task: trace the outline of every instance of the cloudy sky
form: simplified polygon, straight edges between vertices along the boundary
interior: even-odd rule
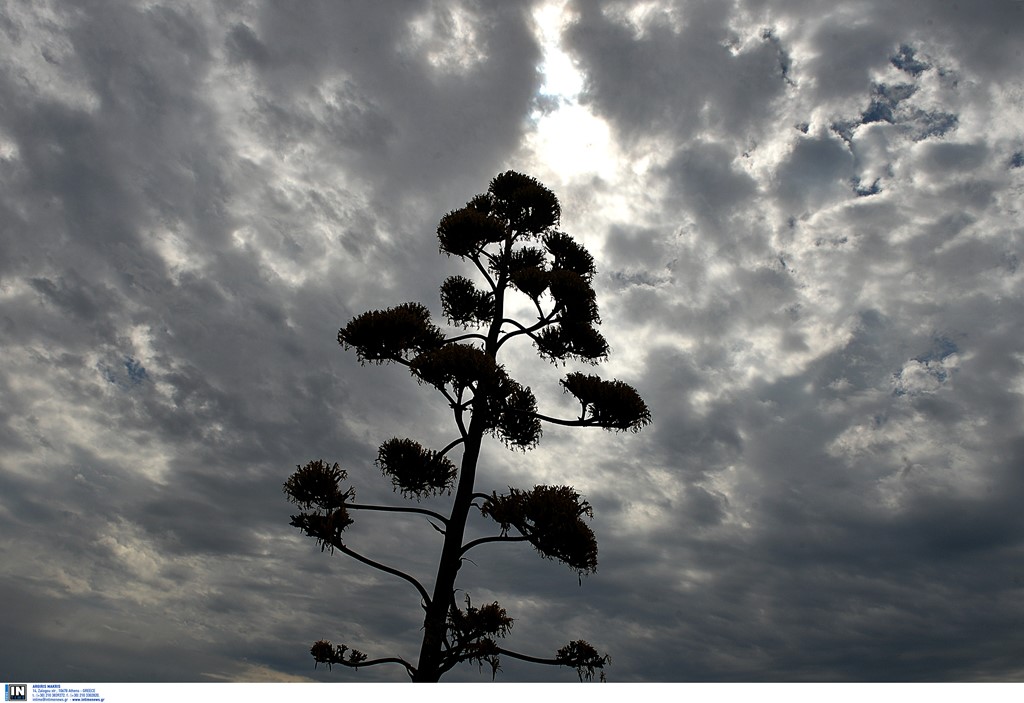
[[[1024,46],[1024,4],[1018,0],[730,0],[659,2],[261,1],[0,0],[0,599],[3,615],[0,661],[9,681],[406,680],[400,667],[315,671],[307,648],[322,637],[380,656],[416,657],[423,612],[410,585],[319,549],[291,527],[281,485],[296,465],[318,457],[343,464],[362,502],[402,503],[373,465],[379,443],[397,434],[443,447],[455,434],[444,402],[400,367],[362,367],[336,343],[337,328],[362,311],[422,300],[440,319],[439,282],[466,269],[437,253],[436,223],[509,167],[538,177],[562,199],[562,227],[592,250],[600,272],[594,282],[612,355],[596,372],[634,384],[649,403],[655,423],[637,436],[551,426],[529,454],[486,448],[478,490],[569,483],[593,503],[601,566],[585,580],[523,545],[480,546],[459,579],[476,604],[498,599],[516,621],[508,647],[546,657],[570,639],[585,638],[611,655],[610,681],[909,680],[1024,680]],[[348,544],[430,582],[440,539],[417,517],[356,513]],[[525,343],[504,358],[549,415],[573,413],[556,382],[569,370],[540,361]],[[506,661],[499,680],[574,681],[576,672]],[[468,664],[448,680],[490,680]],[[471,534],[494,532],[478,518]]]

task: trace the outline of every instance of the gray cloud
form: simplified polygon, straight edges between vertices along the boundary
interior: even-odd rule
[[[337,328],[362,311],[420,299],[438,314],[437,285],[460,265],[437,254],[435,223],[505,168],[548,170],[563,205],[563,227],[584,239],[599,261],[596,287],[613,358],[599,373],[635,384],[652,408],[655,424],[637,436],[549,428],[539,449],[524,455],[488,446],[478,488],[572,483],[594,504],[601,570],[584,581],[523,545],[478,547],[459,579],[476,604],[497,598],[516,620],[510,647],[548,656],[572,634],[612,653],[611,680],[1019,680],[1022,500],[1021,205],[1021,2],[828,4],[806,0],[660,3],[638,12],[631,3],[570,3],[560,42],[584,76],[580,101],[611,129],[608,173],[565,176],[529,146],[538,107],[552,115],[576,97],[541,95],[542,41],[532,3],[421,2],[281,3],[13,3],[0,12],[0,328],[5,356],[0,372],[0,547],[7,565],[0,592],[8,606],[0,657],[13,679],[195,681],[306,678],[327,681],[402,681],[400,669],[313,670],[307,648],[323,636],[379,656],[415,654],[422,615],[410,586],[321,550],[290,529],[281,484],[295,465],[317,458],[343,462],[363,502],[399,501],[373,464],[379,442],[397,435],[443,447],[453,435],[441,402],[400,367],[362,367],[334,341]],[[350,544],[430,582],[438,536],[417,520],[358,515]],[[510,346],[506,362],[554,413],[573,411],[556,382],[565,372]],[[570,681],[575,673],[508,661],[499,680]],[[474,521],[473,535],[491,534],[494,526]],[[480,680],[468,665],[453,680]]]
[[[573,5],[579,16],[566,33],[566,43],[585,68],[588,79],[583,98],[612,120],[627,140],[668,130],[685,135],[725,135],[742,139],[756,135],[772,101],[784,94],[788,61],[774,36],[768,35],[745,47],[729,26],[728,8],[717,2],[697,2],[676,11],[682,15],[683,27],[675,28],[672,14],[651,12],[637,37],[637,27],[616,19],[629,8],[625,3],[609,3],[607,8],[593,2]]]

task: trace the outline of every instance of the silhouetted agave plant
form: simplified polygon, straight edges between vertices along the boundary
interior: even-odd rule
[[[461,662],[490,666],[493,674],[500,670],[501,657],[574,668],[581,679],[592,679],[610,660],[584,640],[572,640],[550,658],[528,657],[497,643],[509,635],[514,621],[497,601],[476,608],[466,595],[463,608],[456,603],[456,577],[470,550],[492,542],[529,542],[543,557],[560,561],[582,576],[597,571],[598,543],[587,521],[593,517],[592,506],[571,486],[538,485],[526,491],[510,487],[508,493],[480,493],[474,488],[483,435],[490,434],[512,449],[527,450],[539,445],[543,423],[637,432],[652,420],[647,406],[630,385],[576,372],[568,373],[560,384],[580,401],[580,417],[563,419],[540,414],[533,390],[512,378],[496,358],[506,343],[520,337],[531,340],[540,356],[563,365],[568,359],[595,364],[610,353],[606,339],[595,329],[601,319],[592,283],[596,270],[593,257],[572,237],[556,229],[562,211],[555,195],[535,179],[509,170],[493,178],[487,191],[443,216],[436,231],[441,252],[472,263],[478,280],[452,275],[441,284],[441,309],[447,321],[468,331],[448,338],[435,326],[425,305],[413,302],[359,314],[338,331],[338,342],[346,349],[354,349],[360,363],[403,365],[420,383],[438,390],[450,408],[458,435],[439,452],[398,436],[387,440],[378,448],[377,465],[404,497],[418,500],[455,492],[448,515],[425,508],[355,504],[353,488],[342,489],[347,472],[320,459],[301,466],[286,482],[283,489],[302,511],[291,522],[326,550],[339,551],[375,569],[409,582],[418,592],[425,615],[417,664],[400,657],[369,658],[360,651],[319,639],[310,650],[315,662],[356,668],[386,663],[401,664],[414,681],[435,681]],[[444,537],[432,593],[413,576],[354,551],[342,538],[355,510],[422,515]],[[464,542],[466,524],[473,509],[498,524],[499,534]],[[506,295],[523,293],[537,310],[535,322],[507,318]],[[459,465],[447,456],[455,449],[462,449]]]

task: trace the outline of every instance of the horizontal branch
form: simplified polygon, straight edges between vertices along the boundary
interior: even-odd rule
[[[444,340],[443,344],[447,344],[462,341],[468,339],[477,339],[486,342],[487,340],[486,336],[478,333],[465,333],[467,334],[460,335],[456,337],[448,338]]]
[[[410,677],[414,676],[417,669],[401,657],[386,657],[372,660],[366,660],[355,663],[341,659],[334,659],[328,662],[330,664],[340,664],[354,669],[386,663],[396,663],[405,667]]]
[[[420,594],[424,601],[424,604],[429,607],[431,600],[425,588],[413,577],[397,569],[380,563],[366,557],[350,549],[338,540],[333,546],[354,559],[382,571],[406,580],[414,586]]]
[[[624,430],[631,429],[636,432],[638,427],[650,422],[649,413],[644,405],[643,415],[638,413],[636,418],[612,421],[595,417],[581,417],[570,420],[552,417],[535,412],[523,410],[513,407],[507,407],[508,411],[528,416],[544,422],[571,427],[597,427],[612,430]]]
[[[498,646],[498,653],[520,660],[532,663],[559,666],[564,666],[566,663],[553,658],[542,658],[521,654]]]
[[[588,427],[592,426],[601,427],[603,426],[595,420],[589,419],[582,419],[568,420],[546,416],[538,413],[530,413],[528,414],[542,421],[565,426],[582,427]]]
[[[414,513],[427,515],[436,519],[447,525],[449,520],[440,514],[430,510],[422,508],[395,506],[383,506],[349,503],[345,502],[346,509],[352,509],[372,511]]]
[[[528,541],[528,537],[524,536],[516,537],[503,536],[496,536],[480,538],[472,541],[468,543],[461,548],[460,555],[464,554],[472,548],[481,544],[493,542],[517,542]]]

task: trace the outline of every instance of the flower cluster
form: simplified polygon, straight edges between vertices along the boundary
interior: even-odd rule
[[[604,665],[610,662],[610,658],[606,655],[600,655],[594,647],[584,640],[575,640],[558,650],[555,658],[557,662],[563,665],[572,667],[576,669],[581,681],[585,678],[591,681],[597,669],[603,669]],[[604,680],[603,672],[600,677]]]
[[[479,290],[471,280],[461,276],[452,276],[445,280],[440,288],[441,295],[442,309],[446,318],[453,324],[457,324],[464,327],[483,324],[489,321],[493,315],[494,309],[493,293]]]
[[[579,372],[569,373],[560,383],[566,392],[571,393],[580,401],[582,409],[581,419],[589,421],[606,429],[638,431],[651,422],[651,414],[645,403],[634,388],[619,380],[605,381],[594,375],[586,375]]]
[[[300,514],[291,516],[290,524],[316,539],[322,550],[330,549],[333,553],[334,548],[341,545],[341,533],[353,522],[344,503],[354,496],[354,489],[341,490],[340,483],[347,478],[347,473],[336,463],[331,465],[321,460],[314,460],[298,468],[284,484],[283,489],[289,500],[304,510]]]
[[[449,611],[447,626],[451,640],[451,656],[459,661],[467,661],[474,662],[481,666],[486,663],[492,668],[492,676],[500,669],[498,656],[499,650],[494,638],[503,638],[510,632],[514,621],[507,614],[506,610],[496,602],[478,608],[473,606],[468,594],[465,599],[467,609],[463,610],[456,607],[453,603]]]
[[[354,318],[338,332],[338,341],[345,349],[354,348],[361,363],[369,362],[379,364],[406,359],[411,354],[418,354],[441,345],[445,338],[439,328],[431,323],[429,310],[421,303],[406,303],[392,308],[366,312]]]
[[[319,640],[312,645],[310,652],[315,661],[315,666],[320,663],[326,663],[330,669],[336,663],[358,668],[359,664],[367,659],[367,655],[355,649],[350,649],[345,645],[334,646],[329,640]]]
[[[448,459],[410,439],[393,438],[380,445],[377,463],[383,474],[391,478],[395,489],[407,497],[421,497],[449,492],[457,474],[456,466]]]
[[[485,385],[494,385],[503,373],[492,357],[473,345],[453,343],[424,353],[413,359],[410,365],[411,372],[421,381],[440,389],[444,389],[449,386],[457,392],[463,389]]]
[[[539,485],[528,491],[510,488],[507,495],[492,494],[481,508],[481,513],[493,519],[501,525],[503,533],[514,527],[533,544],[543,556],[563,562],[581,574],[595,572],[597,567],[597,543],[593,532],[582,518],[593,516],[592,507],[572,487]]]
[[[449,255],[455,255],[463,258],[475,256],[488,244],[503,241],[507,233],[505,226],[500,220],[471,206],[450,212],[443,217],[438,225],[437,232],[441,251]]]

